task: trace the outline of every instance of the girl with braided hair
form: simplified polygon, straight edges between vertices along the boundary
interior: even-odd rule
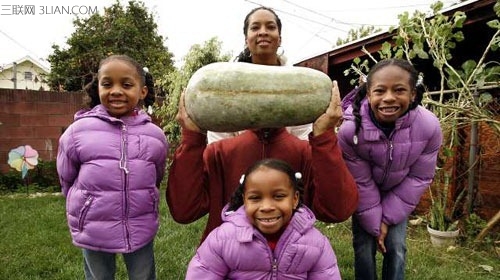
[[[302,174],[295,171],[287,162],[272,158],[266,158],[251,165],[240,179],[239,184],[222,213],[223,224],[212,231],[198,249],[188,267],[186,280],[204,279],[208,280],[225,279],[326,279],[337,280],[341,278],[335,254],[327,237],[314,227],[315,217],[312,211],[302,203],[303,188],[302,183]]]
[[[430,184],[434,176],[438,151],[442,142],[442,134],[439,121],[433,113],[419,105],[423,96],[424,90],[416,70],[408,61],[400,59],[387,59],[379,62],[370,70],[366,82],[357,88],[352,104],[342,104],[347,107],[342,124],[339,129],[338,136],[345,160],[357,184],[359,195],[359,204],[352,218],[353,242],[355,258],[355,278],[364,280],[377,279],[375,255],[378,249],[383,255],[382,279],[404,279],[406,248],[405,244],[407,219],[418,203],[421,196]]]
[[[141,109],[139,104],[150,105],[154,102],[153,79],[136,61],[126,55],[111,55],[100,62],[97,78],[86,87],[89,99],[89,108],[76,112],[74,121],[59,139],[57,162],[57,169],[63,193],[66,197],[66,212],[68,224],[74,245],[81,248],[83,253],[85,279],[114,279],[116,268],[115,260],[116,254],[121,253],[127,268],[129,279],[156,279],[153,242],[159,227],[159,187],[164,175],[168,145],[165,135],[161,129],[153,123],[145,111]]]

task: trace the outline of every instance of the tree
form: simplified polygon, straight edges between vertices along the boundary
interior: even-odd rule
[[[68,48],[64,49],[57,45],[52,46],[54,52],[47,58],[51,65],[51,72],[47,79],[52,90],[78,91],[82,90],[86,84],[92,80],[93,75],[97,72],[99,61],[111,54],[125,54],[133,58],[149,69],[154,78],[174,69],[172,58],[173,56],[164,45],[164,38],[158,34],[157,25],[152,16],[142,2],[129,1],[127,7],[122,7],[118,0],[111,6],[104,9],[104,14],[96,13],[86,19],[76,18],[73,22],[76,30],[67,41]]]
[[[184,63],[180,70],[175,70],[165,75],[159,82],[159,84],[166,87],[169,93],[165,101],[157,111],[155,115],[161,119],[163,128],[167,135],[172,151],[178,144],[180,137],[180,128],[175,119],[177,113],[180,94],[187,85],[190,78],[198,69],[206,65],[214,62],[229,61],[232,54],[221,54],[221,45],[223,44],[214,37],[203,43],[203,46],[196,44],[191,47],[188,53],[184,58]]]
[[[351,29],[348,31],[347,38],[343,39],[342,38],[338,38],[335,46],[339,46],[356,40],[365,37],[369,36],[371,34],[381,31],[381,29],[380,28],[376,28],[373,26],[370,26],[364,25],[356,29]]]

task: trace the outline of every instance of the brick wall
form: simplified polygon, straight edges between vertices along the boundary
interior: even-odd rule
[[[80,109],[85,107],[83,99],[85,93],[73,92],[57,92],[24,90],[4,89],[0,88],[0,124],[0,158],[0,173],[8,172],[11,168],[7,163],[9,151],[21,145],[29,145],[38,151],[40,159],[47,161],[55,160],[57,155],[58,140],[65,128],[72,123],[74,114]],[[161,105],[165,98],[157,97],[157,104]],[[153,117],[154,122],[159,125],[161,121]]]
[[[494,135],[494,131],[486,124],[482,123],[479,127],[479,138],[480,170],[478,179],[479,183],[479,188],[476,201],[479,207],[478,209],[479,213],[478,214],[483,217],[493,217],[500,209],[500,146],[498,142],[499,138]],[[465,156],[469,157],[468,152]]]
[[[65,128],[72,122],[74,113],[83,106],[83,93],[54,92],[23,90],[0,89],[0,136],[0,172],[6,172],[11,169],[7,163],[9,151],[21,145],[29,145],[38,151],[40,158],[46,161],[55,160],[57,152],[58,140]]]
[[[479,167],[476,171],[476,176],[478,183],[478,189],[475,195],[474,212],[484,219],[488,220],[494,216],[500,209],[500,156],[500,146],[498,142],[499,139],[491,127],[484,123],[480,123],[478,127],[478,147]],[[470,141],[470,127],[464,127],[465,136],[464,145],[462,149],[457,150],[457,156],[463,163],[468,165]],[[415,212],[421,214],[426,213],[431,199],[427,191],[423,196]],[[460,177],[461,189],[467,189],[467,175]],[[496,228],[500,229],[500,223]],[[500,120],[499,116],[496,120]]]

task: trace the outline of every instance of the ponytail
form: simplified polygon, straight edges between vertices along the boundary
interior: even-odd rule
[[[360,85],[354,98],[354,100],[352,104],[352,113],[355,118],[355,139],[357,139],[357,136],[361,127],[361,114],[360,116],[361,101],[366,97],[367,91],[367,83],[364,83]],[[357,140],[354,140],[355,144],[357,144]]]
[[[145,79],[144,84],[147,88],[148,92],[145,98],[144,99],[144,106],[147,108],[153,105],[155,101],[155,94],[154,83],[152,75],[147,71],[147,67],[146,69],[143,69]]]

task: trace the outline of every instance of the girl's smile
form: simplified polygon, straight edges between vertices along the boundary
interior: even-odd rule
[[[264,234],[273,234],[278,232],[289,223],[293,215],[293,210],[297,207],[299,195],[293,188],[287,174],[283,172],[263,166],[257,169],[248,175],[245,186],[245,191],[243,195],[243,199],[245,207],[245,211],[249,220],[258,230]]]
[[[394,123],[400,117],[405,114],[416,95],[415,89],[410,86],[410,74],[399,67],[394,65],[389,65],[372,74],[370,88],[368,88],[367,95],[370,105],[370,107],[377,121],[381,123]]]
[[[271,230],[272,230],[273,227],[279,226],[280,222],[280,218],[281,220],[282,216],[276,216],[278,217],[266,218],[258,218],[254,219],[256,220],[255,222],[259,224],[258,228],[267,228]]]

